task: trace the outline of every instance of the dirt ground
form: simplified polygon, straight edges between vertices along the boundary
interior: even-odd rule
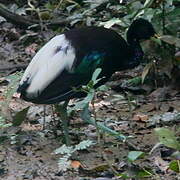
[[[101,133],[100,142],[98,142],[97,132],[94,126],[84,123],[80,117],[80,111],[75,112],[70,118],[70,132],[72,144],[77,144],[83,140],[91,139],[95,144],[84,150],[74,153],[71,157],[71,161],[80,163],[77,167],[74,165],[65,172],[59,171],[58,164],[58,158],[62,156],[53,154],[54,150],[62,145],[63,136],[57,115],[53,110],[52,106],[46,106],[44,111],[44,106],[36,105],[22,101],[18,97],[14,96],[10,101],[8,110],[11,116],[20,111],[26,107],[30,106],[26,119],[20,127],[12,127],[1,129],[0,160],[0,179],[5,180],[22,180],[26,179],[35,180],[85,180],[94,179],[98,180],[123,179],[117,176],[114,176],[115,172],[127,174],[132,177],[143,168],[149,172],[152,170],[152,174],[145,179],[153,180],[180,180],[180,175],[168,169],[168,164],[171,159],[170,155],[175,151],[162,145],[157,147],[150,153],[151,149],[159,142],[154,132],[154,128],[159,127],[167,127],[174,131],[178,138],[180,134],[179,126],[180,120],[179,116],[180,110],[179,92],[169,87],[158,88],[150,93],[141,93],[139,90],[144,89],[140,87],[138,91],[130,91],[126,90],[119,92],[112,90],[98,93],[95,102],[96,118],[110,128],[127,136],[132,136],[127,139],[128,143],[122,142],[109,134]],[[19,39],[20,32],[7,26],[12,25],[8,24],[1,29],[0,43],[0,73],[1,77],[0,88],[0,102],[6,101],[2,96],[8,84],[3,77],[24,68],[35,52],[37,48],[37,43],[41,42],[41,38],[37,38],[37,34],[29,33],[29,36]],[[121,72],[116,74],[109,85],[117,84],[132,78],[142,73],[142,67],[138,67],[134,70]],[[128,162],[127,157],[129,151],[145,151],[145,157],[139,159],[132,163]],[[77,100],[70,101],[70,108],[75,104]],[[32,39],[31,43],[25,46],[26,42]],[[47,39],[54,34],[46,34]],[[142,178],[126,178],[129,179],[144,179]],[[38,40],[33,43],[33,38]],[[129,97],[131,102],[126,101]]]

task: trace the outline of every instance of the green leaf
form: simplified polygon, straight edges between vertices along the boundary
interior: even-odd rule
[[[154,1],[155,0],[146,0],[144,4],[144,8],[147,8],[151,6]]]
[[[73,108],[71,108],[76,110],[79,109],[83,109],[86,105],[87,107],[87,103],[88,104],[93,100],[95,91],[96,90],[92,89],[91,92],[89,92],[87,96],[81,101],[77,102]]]
[[[98,90],[96,91],[108,91],[110,88],[106,85],[102,85],[96,89]]]
[[[178,150],[180,150],[180,143],[178,142],[176,137],[175,136],[174,132],[166,128],[157,128],[156,127],[155,132],[158,136],[160,143],[163,144],[168,147]]]
[[[162,44],[161,40],[159,39],[161,38],[151,37],[150,39],[161,46]]]
[[[17,113],[16,114],[13,118],[13,126],[17,126],[21,125],[21,124],[24,120],[26,117],[29,107],[26,108],[21,111]]]
[[[66,155],[61,158],[59,158],[58,162],[58,166],[60,171],[65,171],[69,168],[70,168],[71,161],[69,160],[68,160],[70,156]]]
[[[175,8],[174,10],[166,13],[166,16],[178,16],[180,13],[180,8]],[[179,0],[179,2],[180,2],[180,1]]]
[[[137,173],[137,176],[138,178],[149,177],[153,175],[152,172],[152,170],[141,169],[141,171],[140,169]]]
[[[85,140],[79,143],[79,144],[75,146],[75,151],[78,150],[82,150],[86,149],[90,146],[94,144],[91,140]]]
[[[177,173],[180,173],[180,160],[174,160],[170,162],[169,167],[170,169]]]
[[[66,171],[69,167],[70,169],[70,165],[71,161],[69,160],[73,153],[79,150],[87,149],[90,146],[94,144],[92,141],[88,140],[85,140],[83,141],[78,144],[74,146],[66,146],[65,144],[58,148],[54,151],[54,154],[62,154],[63,156],[64,157],[59,158],[58,162],[58,166],[60,171]]]
[[[142,78],[140,77],[135,77],[127,81],[128,83],[129,84],[133,86],[136,86],[141,84],[142,80]]]
[[[131,177],[124,173],[119,173],[121,174],[117,174],[117,176],[122,178],[125,179],[130,179]]]
[[[170,156],[173,157],[173,159],[180,160],[180,151],[177,151],[175,152]]]
[[[65,144],[55,150],[54,151],[55,154],[71,154],[73,152],[73,148],[71,145],[70,147],[65,145]]]
[[[112,135],[124,142],[127,138],[127,137],[122,134],[120,134],[120,133],[113,130],[107,127],[102,123],[98,122],[95,121],[94,118],[92,118],[88,108],[88,103],[86,107],[85,106],[82,112],[81,117],[84,121],[85,122],[86,122],[93,125],[97,127],[104,132],[106,132],[111,135]]]
[[[1,116],[0,117],[0,128],[4,128],[12,126],[12,124],[11,123],[7,123],[5,119]]]
[[[98,77],[102,70],[101,68],[97,68],[94,72],[92,76],[92,81],[94,82],[96,82]],[[93,83],[95,84],[97,83]]]
[[[145,153],[141,151],[130,151],[128,154],[128,159],[131,163],[132,162],[143,156],[144,156]]]
[[[118,18],[113,18],[108,21],[104,22],[100,22],[99,26],[100,24],[100,26],[104,26],[104,27],[109,29],[110,28],[114,25],[116,24],[121,25],[122,24],[122,20],[121,20]]]
[[[3,144],[8,138],[8,136],[0,136],[0,144]]]

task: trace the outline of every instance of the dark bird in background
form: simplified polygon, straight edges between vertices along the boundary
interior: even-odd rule
[[[133,68],[139,64],[143,57],[143,52],[139,41],[149,39],[155,35],[155,31],[151,23],[143,19],[136,19],[130,26],[127,32],[127,42],[117,33],[115,31],[101,27],[87,27],[78,29],[74,29],[54,37],[38,51],[27,68],[21,80],[17,92],[21,93],[21,98],[27,101],[39,104],[50,104],[68,100],[74,98],[81,97],[82,93],[73,91],[73,87],[77,88],[88,83],[91,79],[92,75],[96,68],[101,68],[102,70],[99,77],[103,77],[97,86],[101,85],[108,81],[112,74],[117,71]]]

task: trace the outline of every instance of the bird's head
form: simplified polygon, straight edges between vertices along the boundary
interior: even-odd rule
[[[127,40],[129,44],[142,40],[145,40],[153,38],[154,39],[158,39],[158,36],[155,31],[152,25],[152,24],[148,21],[144,19],[140,18],[135,20],[134,20],[130,26],[127,32]]]

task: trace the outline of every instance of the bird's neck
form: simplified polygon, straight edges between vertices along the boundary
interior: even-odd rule
[[[131,53],[131,57],[129,62],[129,66],[130,68],[134,68],[134,67],[139,65],[143,58],[143,56],[144,54],[139,42],[140,41],[132,41],[129,45]]]

